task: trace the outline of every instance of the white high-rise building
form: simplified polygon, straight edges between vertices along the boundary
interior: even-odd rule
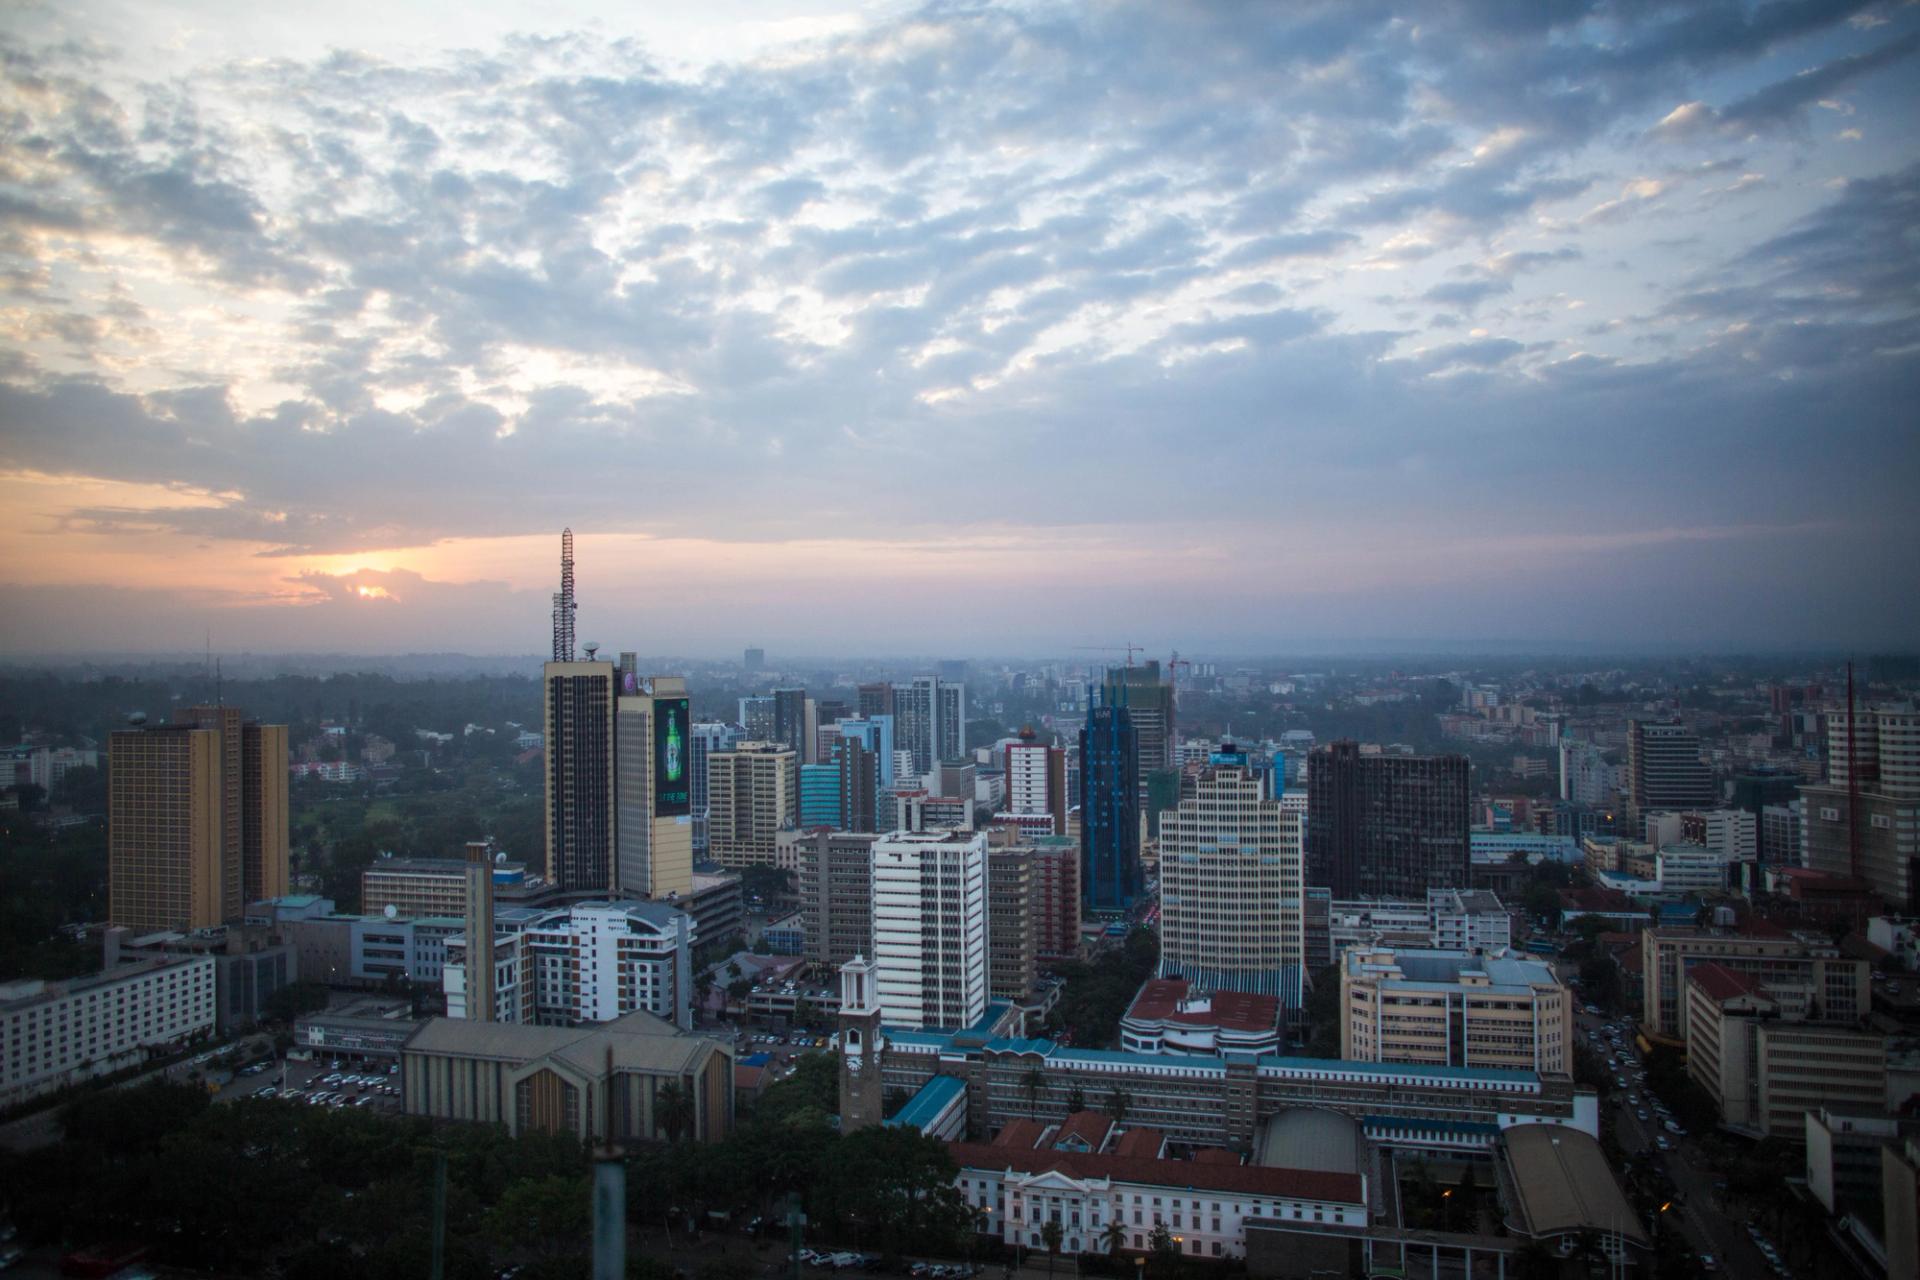
[[[1607,763],[1600,747],[1591,742],[1569,739],[1559,743],[1560,799],[1585,807],[1600,807],[1608,802],[1614,787],[1614,768]]]
[[[661,903],[619,900],[580,902],[528,919],[516,936],[496,938],[498,1006],[530,1008],[535,1021],[551,1026],[610,1021],[641,1009],[685,1028],[691,1028],[693,929],[689,914]],[[451,939],[442,983],[449,996],[449,1016],[469,1016],[465,939]],[[531,987],[532,1000],[526,1000],[524,988]],[[524,1020],[524,1015],[499,1020]]]
[[[894,832],[874,842],[872,874],[873,959],[884,1023],[905,1028],[963,1028],[976,1024],[986,1012],[989,990],[987,848],[986,834],[959,831]]]
[[[1274,995],[1297,1010],[1304,976],[1304,795],[1263,798],[1263,782],[1253,770],[1232,764],[1207,769],[1197,782],[1194,795],[1162,815],[1160,831],[1161,923],[1161,977],[1186,977],[1197,991],[1228,990]]]
[[[894,687],[895,729],[896,745],[912,754],[911,774],[925,775],[934,771],[941,762],[962,759],[966,752],[965,721],[965,686],[927,675]]]

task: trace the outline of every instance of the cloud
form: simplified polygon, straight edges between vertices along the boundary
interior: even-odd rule
[[[1651,130],[1654,135],[1676,139],[1695,137],[1711,132],[1738,135],[1797,122],[1811,105],[1832,106],[1830,95],[1837,89],[1882,68],[1902,62],[1920,50],[1920,31],[1889,41],[1865,53],[1843,56],[1767,85],[1718,110],[1698,100],[1680,104]]]

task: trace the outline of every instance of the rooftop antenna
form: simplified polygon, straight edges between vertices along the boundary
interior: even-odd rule
[[[214,674],[216,689],[216,706],[223,706],[223,687],[220,660],[217,656],[214,660]]]
[[[553,627],[552,660],[556,662],[570,662],[574,660],[575,636],[575,590],[573,534],[570,527],[563,530],[561,564],[561,590],[553,596]]]

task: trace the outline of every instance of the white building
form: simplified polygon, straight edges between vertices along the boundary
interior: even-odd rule
[[[493,953],[495,970],[493,1022],[533,1023],[536,1016],[535,991],[524,956],[522,937],[510,934],[496,936]],[[449,1017],[464,1019],[474,1016],[466,980],[467,959],[465,938],[463,934],[447,940],[447,960],[440,973]]]
[[[216,1030],[216,958],[205,955],[157,959],[114,967],[94,976],[61,982],[30,979],[0,985],[0,1106],[8,1106],[72,1083],[140,1064],[151,1050],[178,1045]]]
[[[874,842],[872,870],[872,926],[877,987],[886,1025],[907,1028],[966,1028],[978,1022],[986,1011],[989,990],[988,945],[987,843],[985,834],[958,831],[894,832]]]
[[[1584,807],[1597,808],[1607,804],[1614,788],[1614,769],[1606,762],[1603,751],[1594,743],[1568,738],[1559,744],[1561,799]]]
[[[1495,894],[1484,890],[1429,889],[1424,902],[1395,899],[1364,899],[1335,901],[1329,905],[1328,928],[1331,956],[1316,958],[1316,964],[1331,963],[1349,946],[1385,939],[1405,945],[1449,951],[1498,950],[1512,946],[1511,915]]]
[[[1684,895],[1721,893],[1726,890],[1729,866],[1736,858],[1699,844],[1667,844],[1655,855],[1656,877],[1659,893]]]
[[[533,1020],[549,1026],[607,1022],[640,1009],[688,1029],[692,1025],[691,916],[665,904],[633,900],[584,902],[536,915],[523,922],[503,914],[495,916],[503,936],[496,936],[496,1006],[531,1007]],[[443,985],[453,1017],[457,995],[464,1010],[466,947],[463,939],[449,939]],[[515,955],[515,972],[501,973],[501,957]],[[505,983],[518,984],[510,997]]]

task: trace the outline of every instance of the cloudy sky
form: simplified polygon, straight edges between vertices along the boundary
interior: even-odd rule
[[[1920,5],[1887,2],[1368,4],[786,4],[266,5],[14,0],[0,15],[0,650],[221,648],[532,652],[543,648],[561,525],[578,532],[582,637],[648,653],[1026,653],[1129,639],[1201,653],[1258,653],[1346,641],[1768,648],[1912,644],[1920,608]]]

